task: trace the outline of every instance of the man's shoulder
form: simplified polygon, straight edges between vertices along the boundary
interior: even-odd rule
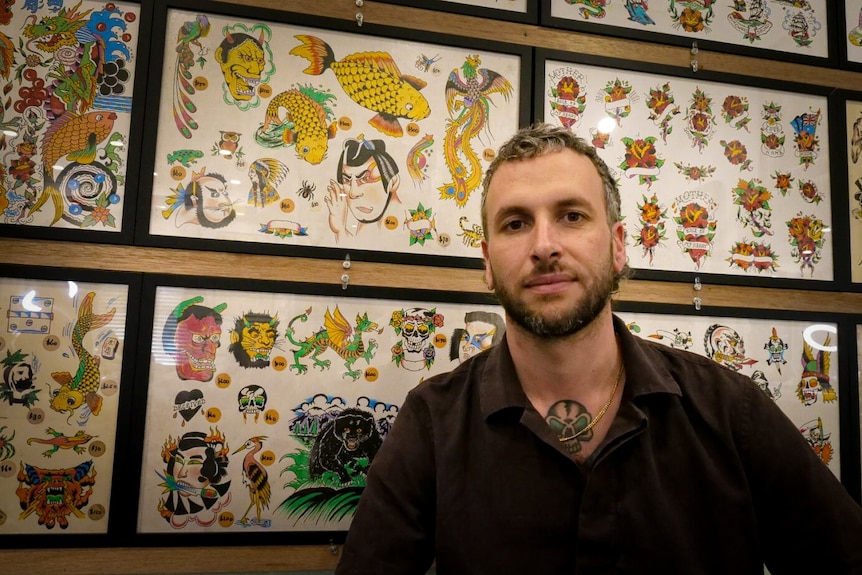
[[[727,392],[740,391],[753,384],[752,380],[747,376],[719,363],[708,357],[693,352],[672,347],[638,337],[634,337],[637,346],[649,362],[662,369],[676,382],[684,393],[688,390],[693,389],[715,388],[716,392]]]

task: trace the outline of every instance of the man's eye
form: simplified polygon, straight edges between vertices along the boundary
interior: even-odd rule
[[[515,231],[522,229],[524,225],[524,222],[519,220],[513,220],[508,222],[504,226],[504,230]]]
[[[576,222],[581,220],[583,216],[579,213],[575,212],[570,212],[565,215],[567,221],[572,222]]]

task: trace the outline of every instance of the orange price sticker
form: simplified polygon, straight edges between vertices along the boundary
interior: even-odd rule
[[[272,359],[272,368],[277,371],[284,371],[287,367],[287,361],[285,357],[281,356],[277,356]]]
[[[229,374],[225,373],[221,373],[216,375],[216,386],[221,389],[224,389],[230,386],[231,382],[231,378]]]
[[[264,420],[266,424],[272,425],[276,424],[279,420],[280,416],[278,410],[271,409],[264,412]]]
[[[219,421],[221,417],[221,410],[215,407],[212,407],[207,409],[205,413],[205,417],[209,423],[215,423]]]

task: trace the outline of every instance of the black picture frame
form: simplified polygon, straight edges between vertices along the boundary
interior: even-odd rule
[[[547,117],[546,66],[547,61],[560,61],[573,66],[583,65],[597,70],[641,73],[655,76],[653,84],[676,79],[695,83],[708,82],[723,85],[759,89],[779,89],[791,95],[806,94],[822,99],[829,113],[829,121],[822,125],[829,131],[828,138],[822,139],[830,145],[830,155],[822,154],[829,163],[828,175],[830,183],[836,179],[841,164],[832,160],[831,146],[835,144],[832,114],[834,107],[833,88],[796,82],[779,82],[767,79],[709,71],[694,71],[688,68],[639,62],[622,59],[580,54],[563,51],[537,48],[535,52],[534,75],[534,105],[536,118]],[[692,284],[698,281],[726,285],[746,285],[758,287],[774,287],[836,291],[844,288],[837,281],[838,268],[842,265],[833,252],[832,280],[808,279],[798,279],[783,277],[762,277],[716,272],[650,269],[633,265],[631,256],[630,261],[636,279],[667,281],[679,281]],[[845,216],[833,197],[829,216],[833,225]],[[710,150],[716,163],[725,162],[721,149],[715,146]],[[760,110],[752,106],[751,117],[759,123]],[[627,195],[621,190],[623,204],[636,199]],[[787,134],[788,146],[793,146],[792,133]],[[712,105],[720,111],[722,105],[720,101]],[[633,232],[633,228],[628,231],[631,245]],[[746,172],[740,171],[739,178],[744,178]],[[646,100],[648,96],[641,94],[639,99]],[[647,188],[637,193],[648,194]],[[778,231],[773,241],[779,241]],[[675,104],[682,106],[681,98]],[[789,123],[790,118],[784,118],[785,123]],[[585,131],[583,137],[589,137]]]
[[[655,32],[645,29],[635,29],[609,24],[600,17],[594,17],[587,22],[552,16],[552,4],[563,0],[540,0],[540,24],[544,26],[648,42],[687,47],[739,55],[756,57],[796,63],[832,67],[838,67],[838,55],[836,25],[838,18],[838,4],[827,0],[826,7],[826,37],[828,55],[824,57],[809,56],[780,50],[759,48],[751,43],[745,45],[743,37],[738,43],[727,41],[718,41],[702,38],[692,38],[665,32]],[[715,4],[718,8],[727,10],[730,6]],[[660,11],[664,11],[664,3],[656,4]],[[781,21],[774,25],[781,27]]]
[[[124,527],[128,512],[128,498],[124,485],[130,478],[126,471],[136,456],[128,450],[132,440],[130,423],[134,410],[133,403],[138,331],[138,308],[141,292],[141,274],[124,272],[0,264],[0,278],[63,282],[77,282],[119,285],[128,288],[123,347],[124,351],[118,400],[116,430],[113,449],[114,455],[110,474],[112,481],[107,531],[103,533],[84,534],[80,533],[64,533],[61,528],[46,529],[41,533],[24,534],[16,533],[3,533],[4,544],[10,548],[43,548],[47,546],[68,545],[72,547],[97,547],[129,545],[133,543]],[[99,470],[99,474],[108,473],[104,468]],[[3,307],[7,308],[8,302],[3,302]]]
[[[850,316],[849,321],[842,323],[842,330],[839,336],[855,343],[852,366],[849,372],[849,388],[846,396],[849,400],[847,406],[843,406],[842,417],[846,417],[849,432],[848,434],[855,443],[856,452],[862,461],[862,413],[862,361],[862,315]],[[848,469],[848,490],[861,505],[862,502],[862,462],[853,469]]]
[[[146,33],[152,29],[152,3],[136,0],[126,0],[140,6],[138,44],[134,51],[135,63],[135,80],[132,97],[133,103],[128,136],[124,192],[125,197],[121,221],[121,228],[119,232],[103,231],[92,229],[58,228],[0,223],[0,236],[8,237],[88,242],[121,245],[129,245],[133,242],[139,191],[140,171],[141,166],[139,161],[142,151],[142,135],[144,126],[145,106],[144,98],[147,90],[146,79],[148,75],[150,44],[150,35]],[[42,209],[49,209],[47,205]]]
[[[848,45],[849,40],[847,30],[855,23],[859,21],[860,16],[860,12],[848,13],[849,7],[847,1],[840,3],[836,3],[839,5],[837,35],[837,43],[839,54],[839,64],[840,68],[857,72],[862,72],[862,61],[856,60],[851,60],[849,52],[851,49]],[[859,10],[862,11],[862,5],[858,5]],[[858,50],[862,55],[862,49]]]
[[[452,13],[520,23],[529,24],[538,24],[539,18],[539,5],[533,0],[527,0],[526,8],[523,12],[491,7],[476,6],[443,0],[378,0],[381,2],[400,5]]]
[[[253,305],[276,298],[287,299],[296,296],[311,298],[329,298],[339,302],[351,322],[353,317],[344,303],[359,300],[438,303],[444,305],[497,310],[499,304],[488,294],[419,289],[355,287],[344,289],[340,285],[159,274],[143,274],[142,288],[137,365],[133,402],[137,409],[131,415],[130,451],[137,456],[127,463],[128,477],[138,478],[126,493],[127,505],[123,529],[139,546],[238,545],[252,544],[279,545],[342,544],[348,531],[330,529],[310,530],[261,529],[253,524],[246,528],[213,525],[204,531],[193,529],[169,529],[168,524],[151,518],[145,521],[165,526],[163,531],[140,529],[144,475],[154,473],[146,468],[146,447],[161,443],[164,435],[180,432],[168,428],[190,430],[202,425],[218,427],[219,423],[195,423],[203,414],[199,413],[180,429],[175,420],[162,419],[154,440],[146,441],[151,395],[153,346],[160,346],[162,340],[157,336],[164,318],[158,311],[158,289],[179,289],[207,294],[201,306],[216,304],[211,294],[225,291],[228,302],[232,291],[260,295]],[[231,477],[233,498],[230,509],[236,519],[245,507],[246,488],[235,470]],[[249,422],[241,424],[244,431],[252,435],[268,435],[271,442],[282,436],[266,430],[274,429],[262,422]],[[249,313],[248,309],[239,310],[228,307],[223,313],[222,334],[225,348],[235,312]],[[262,375],[256,369],[243,384],[234,376],[230,389],[234,391],[242,385],[255,382],[267,385],[258,378],[270,376]],[[285,483],[276,470],[284,466],[281,457],[268,469],[271,483]],[[274,516],[283,492],[275,486],[272,501],[264,516]],[[207,400],[207,409],[220,406],[225,418],[219,422],[229,429],[231,424],[223,420],[236,415],[228,415],[224,404]],[[342,377],[345,397],[355,392],[349,390],[364,383],[362,379],[351,381]],[[391,352],[387,343],[381,343],[376,352],[384,364]],[[461,321],[461,317],[446,317],[447,323],[436,333],[449,333],[450,326]],[[289,370],[282,372],[285,377],[305,377],[323,372],[311,369],[302,376]],[[276,406],[283,416],[279,424],[284,424],[292,407],[287,405]],[[191,383],[204,389],[204,395],[216,385],[217,378],[207,383]],[[311,396],[316,393],[304,379],[299,393]],[[275,349],[289,359],[292,342]],[[232,452],[241,445],[226,433],[225,437]],[[341,363],[332,352],[325,356],[333,360],[333,370],[338,370]],[[304,334],[308,326],[298,322],[296,332]],[[174,389],[191,382],[168,381]],[[277,315],[283,330],[290,318]],[[407,384],[405,375],[404,395],[414,384]],[[357,361],[356,367],[366,367],[366,361]],[[438,355],[445,353],[446,348],[438,348]],[[382,378],[386,367],[379,364]],[[380,328],[393,329],[380,322]],[[315,307],[319,317],[323,310]],[[418,377],[425,371],[413,373]],[[242,455],[231,455],[239,460]],[[309,355],[305,362],[312,363]],[[156,509],[147,508],[151,514]]]
[[[318,246],[278,244],[153,234],[150,221],[153,205],[155,156],[161,121],[158,116],[158,103],[164,96],[166,88],[162,84],[162,63],[165,59],[165,20],[170,10],[192,10],[207,14],[256,20],[269,23],[299,25],[339,32],[358,33],[398,40],[427,41],[439,45],[488,51],[518,58],[520,62],[519,77],[511,82],[514,90],[520,97],[517,121],[519,126],[528,124],[531,113],[530,82],[531,76],[532,48],[524,46],[438,34],[366,23],[360,28],[351,22],[282,11],[199,0],[157,0],[154,10],[154,33],[150,40],[151,48],[147,100],[148,113],[143,138],[145,145],[141,156],[142,170],[139,187],[145,191],[138,196],[138,216],[134,241],[138,245],[161,247],[180,246],[191,249],[335,259],[344,259],[346,254],[355,261],[363,261],[414,264],[421,261],[423,265],[479,269],[482,265],[481,255],[477,248],[475,257],[469,257],[384,251],[384,246],[372,249],[361,249],[331,245]],[[326,182],[316,184],[318,194],[326,194]],[[451,243],[462,241],[451,236]],[[505,135],[495,134],[499,139]]]
[[[643,302],[629,302],[617,301],[613,303],[614,312],[620,314],[625,319],[626,312],[662,316],[671,315],[689,318],[692,322],[697,318],[719,318],[740,321],[777,321],[823,323],[835,324],[838,341],[838,365],[836,371],[838,378],[838,411],[840,443],[840,481],[852,498],[858,502],[862,501],[862,486],[860,482],[860,432],[859,420],[860,414],[857,354],[857,327],[862,319],[859,315],[824,312],[801,312],[797,311],[735,308],[718,306],[701,306],[699,310],[693,307],[676,304],[655,304]],[[761,342],[749,342],[745,346],[749,357],[759,353],[764,356],[767,352],[759,349]],[[799,350],[795,348],[787,359],[788,365],[799,363]],[[692,344],[702,349],[705,344],[695,338]],[[783,387],[784,395],[793,395],[794,390]],[[692,326],[686,323],[685,328]]]
[[[836,278],[843,291],[862,292],[862,243],[859,236],[862,231],[862,146],[862,91],[836,90],[832,96],[832,102],[834,129],[834,157],[837,159],[833,189],[833,200],[839,209],[833,219],[834,225],[835,245],[840,248],[837,259],[841,262],[836,271]],[[853,109],[858,113],[853,117],[848,117],[848,109]],[[852,161],[855,153],[856,161]]]

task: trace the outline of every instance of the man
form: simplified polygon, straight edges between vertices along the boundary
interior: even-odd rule
[[[399,201],[396,193],[400,182],[398,166],[392,157],[386,151],[383,140],[365,140],[361,134],[357,139],[349,139],[345,141],[337,170],[337,182],[331,179],[324,200],[329,211],[329,224],[338,242],[345,236],[356,236],[365,225],[381,221],[385,214],[392,200]]]
[[[611,312],[610,297],[627,271],[619,194],[611,174],[592,147],[563,128],[539,125],[523,130],[503,146],[486,173],[482,205],[485,278],[506,310],[507,327],[504,341],[444,375],[428,379],[408,394],[393,428],[374,461],[336,574],[423,574],[435,559],[438,573],[636,574],[659,573],[762,574],[764,562],[773,575],[788,573],[862,573],[862,511],[778,408],[748,379],[702,357],[634,337]],[[817,543],[801,545],[800,532],[811,534]]]

